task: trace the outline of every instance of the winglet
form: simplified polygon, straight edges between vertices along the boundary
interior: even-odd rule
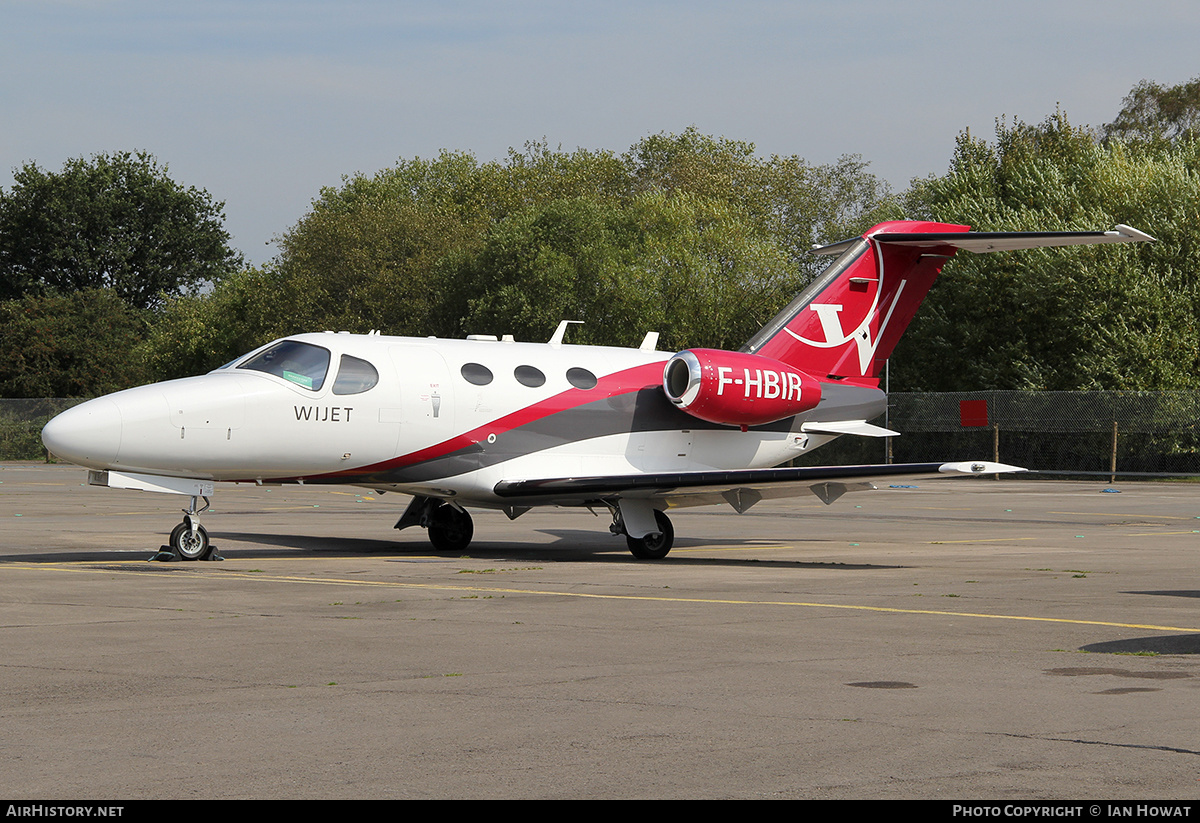
[[[1157,242],[1155,238],[1145,233],[1124,224],[1117,224],[1114,228],[1113,232],[1123,238],[1125,238],[1130,242],[1139,242],[1144,241]]]
[[[949,474],[960,474],[975,475],[1022,472],[1028,472],[1026,468],[993,462],[982,461],[946,462],[939,467],[939,472]]]

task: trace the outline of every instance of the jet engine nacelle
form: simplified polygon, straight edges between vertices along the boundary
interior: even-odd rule
[[[719,424],[739,426],[761,425],[785,418],[815,407],[821,399],[821,386],[815,378],[780,361],[752,354],[719,350],[695,349],[678,352],[665,365],[663,379],[664,392],[673,404],[699,419]]]

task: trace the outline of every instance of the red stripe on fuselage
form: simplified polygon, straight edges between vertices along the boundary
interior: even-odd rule
[[[410,467],[431,460],[451,454],[487,439],[488,435],[504,433],[544,418],[591,403],[661,385],[663,361],[654,361],[600,377],[596,386],[591,389],[572,388],[533,404],[510,413],[474,429],[431,446],[374,464],[332,473],[305,476],[309,480],[340,478],[352,478],[365,474]]]

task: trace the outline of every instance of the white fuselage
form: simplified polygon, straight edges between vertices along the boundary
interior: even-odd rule
[[[275,342],[206,375],[139,387],[86,402],[58,416],[45,428],[44,439],[56,455],[94,469],[220,481],[340,483],[456,498],[482,507],[502,504],[492,489],[501,479],[585,477],[775,466],[833,438],[801,431],[803,422],[871,418],[883,411],[883,393],[874,389],[838,386],[815,410],[751,430],[705,423],[673,407],[662,393],[662,368],[670,352],[604,347],[323,333],[298,335],[286,341],[327,358],[326,371],[276,363],[260,368]],[[374,369],[378,378],[372,381],[353,379]]]

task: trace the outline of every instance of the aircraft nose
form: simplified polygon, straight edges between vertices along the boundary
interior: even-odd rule
[[[85,402],[61,413],[49,421],[42,430],[42,440],[46,448],[53,454],[67,461],[92,468],[106,468],[115,461],[120,447],[122,431],[122,420],[120,411],[116,403],[105,396]]]

